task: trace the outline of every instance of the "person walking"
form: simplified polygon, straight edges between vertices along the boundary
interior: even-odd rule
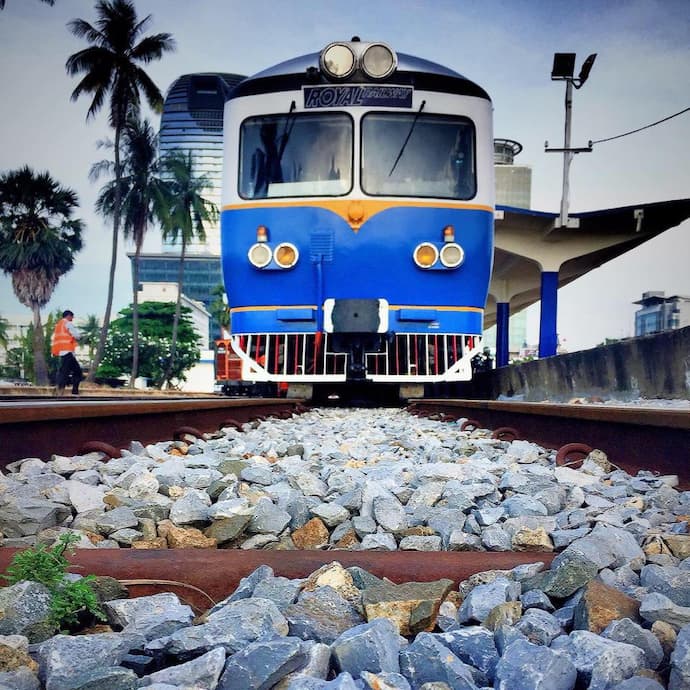
[[[81,367],[74,354],[77,343],[82,336],[80,332],[72,322],[74,317],[73,311],[65,310],[61,318],[56,325],[53,335],[51,352],[55,356],[60,356],[60,365],[57,375],[55,395],[59,396],[63,395],[70,376],[72,383],[72,395],[79,395],[79,385],[83,377]]]

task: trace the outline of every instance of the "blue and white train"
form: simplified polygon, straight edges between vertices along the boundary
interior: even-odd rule
[[[420,392],[420,384],[470,379],[472,357],[478,353],[493,257],[494,185],[491,99],[481,87],[456,72],[429,61],[396,52],[384,43],[353,40],[331,43],[320,52],[285,61],[239,83],[226,102],[224,120],[224,175],[221,224],[223,274],[231,313],[231,346],[242,363],[242,380],[312,385],[357,382],[398,384],[403,397]]]

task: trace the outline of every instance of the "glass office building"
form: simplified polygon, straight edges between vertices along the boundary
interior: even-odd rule
[[[223,119],[224,105],[228,94],[244,77],[240,75],[223,73],[199,73],[180,76],[169,88],[165,98],[161,120],[159,136],[159,148],[161,157],[172,151],[190,152],[193,157],[193,166],[196,174],[206,176],[210,184],[204,197],[216,205],[220,212],[222,179],[223,141]],[[191,253],[203,253],[220,256],[220,227],[219,222],[205,225],[206,243],[195,242],[186,250]],[[163,251],[176,251],[177,247],[171,244],[163,244]]]
[[[664,291],[643,292],[642,299],[633,303],[641,305],[640,309],[635,312],[635,336],[642,336],[685,327],[690,325],[690,297],[679,295],[666,297]]]

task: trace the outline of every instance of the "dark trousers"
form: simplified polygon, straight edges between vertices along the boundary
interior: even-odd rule
[[[61,356],[60,366],[57,374],[57,378],[56,382],[58,389],[63,389],[71,379],[72,389],[72,394],[78,394],[79,385],[83,377],[81,367],[73,353],[71,352]]]

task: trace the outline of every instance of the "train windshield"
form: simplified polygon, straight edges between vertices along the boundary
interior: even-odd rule
[[[245,199],[306,196],[340,196],[348,193],[352,189],[353,127],[352,119],[344,113],[329,112],[317,114],[297,114],[289,113],[248,118],[241,126],[240,145],[239,194]]]
[[[475,131],[471,120],[462,117],[419,113],[376,112],[365,115],[362,121],[362,168],[361,175],[363,191],[371,195],[470,199],[476,195]]]

